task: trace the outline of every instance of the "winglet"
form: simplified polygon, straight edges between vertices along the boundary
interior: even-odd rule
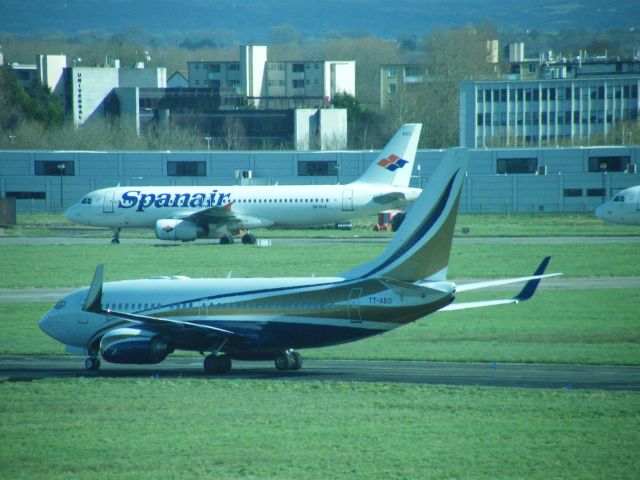
[[[528,281],[522,289],[514,299],[519,302],[527,301],[533,296],[542,278],[537,278]],[[547,255],[542,261],[532,276],[539,276],[543,275],[550,261],[551,257]]]
[[[97,313],[102,310],[101,302],[102,296],[103,277],[104,265],[100,263],[97,267],[83,308],[84,311]]]

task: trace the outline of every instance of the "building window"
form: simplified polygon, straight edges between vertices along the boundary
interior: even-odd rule
[[[392,94],[396,92],[397,91],[397,87],[396,84],[389,84],[388,89],[388,93]]]
[[[630,163],[630,156],[609,156],[605,157],[589,157],[589,172],[623,172],[628,171]]]
[[[206,176],[206,161],[167,161],[167,176]]]
[[[227,65],[227,71],[239,71],[240,69],[240,65],[235,63],[234,63]]]
[[[388,71],[388,78],[394,78],[396,76],[397,72],[395,67],[390,67]]]
[[[209,72],[218,73],[221,71],[221,68],[220,64],[210,64],[208,67]]]
[[[297,73],[304,73],[305,69],[304,68],[304,64],[302,63],[295,63],[293,64],[292,65],[292,72]]]
[[[581,197],[583,193],[582,189],[580,188],[565,188],[563,191],[563,196],[566,197]]]
[[[31,199],[42,200],[46,199],[46,192],[36,192],[14,191],[7,191],[5,196],[8,198],[23,199]]]
[[[300,89],[304,88],[304,80],[292,80],[292,87],[295,88],[300,88]]]
[[[537,170],[537,158],[502,158],[497,160],[497,174],[534,174]]]
[[[605,195],[605,189],[601,188],[587,188],[586,193],[587,197],[604,197]]]
[[[50,176],[75,176],[74,165],[74,161],[59,161],[39,160],[35,160],[35,175]]]
[[[298,176],[337,176],[337,161],[298,161]]]

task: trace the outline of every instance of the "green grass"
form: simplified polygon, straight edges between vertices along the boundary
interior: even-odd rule
[[[595,236],[617,236],[640,235],[640,229],[632,227],[608,224],[598,219],[591,213],[560,214],[544,213],[526,214],[520,213],[507,215],[487,214],[464,214],[458,216],[456,231],[457,236]],[[254,232],[261,237],[390,237],[390,233],[373,232],[372,227],[377,221],[377,216],[368,216],[353,221],[353,231],[338,231],[329,226],[304,229],[261,229]],[[62,215],[34,214],[22,214],[17,216],[17,226],[5,229],[0,232],[10,236],[35,236],[66,235],[68,230],[76,228],[85,228],[69,221]],[[123,231],[122,238],[133,237],[154,238],[153,229],[142,230],[136,229]],[[111,237],[111,231],[103,229],[96,229],[81,233],[84,236],[94,236]],[[462,227],[467,227],[470,233],[462,234]]]
[[[640,317],[638,313],[640,294],[633,290],[548,290],[542,289],[531,302],[521,304],[482,309],[438,313],[380,336],[339,346],[303,351],[306,358],[333,358],[348,359],[462,361],[588,364],[640,365]],[[63,346],[40,331],[36,323],[52,305],[48,304],[0,304],[0,354],[63,354]],[[468,297],[487,298],[488,293]],[[611,314],[611,305],[615,305],[615,313]],[[500,292],[503,299],[510,293]]]
[[[49,287],[71,287],[88,285],[97,264],[106,264],[106,281],[147,277],[153,275],[185,275],[193,277],[225,277],[231,271],[234,277],[335,275],[353,266],[371,260],[385,248],[384,244],[277,245],[267,248],[258,248],[241,245],[225,246],[196,244],[151,246],[145,245],[4,245],[0,250],[0,288]],[[603,244],[457,244],[453,246],[449,274],[450,278],[487,278],[529,275],[543,257],[550,254],[553,258],[550,269],[572,277],[603,276],[629,276],[640,275],[640,266],[635,246],[621,243]]]
[[[640,397],[637,393],[564,390],[443,387],[390,384],[210,380],[186,379],[164,380],[66,379],[0,384],[0,464],[3,478],[22,479],[44,478],[155,479],[159,478],[290,479],[454,478],[463,479],[525,478],[537,479],[636,478],[640,467]]]

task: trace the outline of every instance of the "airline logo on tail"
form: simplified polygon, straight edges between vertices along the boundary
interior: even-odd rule
[[[403,168],[409,162],[393,154],[388,157],[378,162],[377,164],[382,167],[394,173],[397,169]]]

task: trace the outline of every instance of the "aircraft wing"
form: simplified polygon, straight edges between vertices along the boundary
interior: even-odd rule
[[[562,273],[544,274],[551,257],[545,257],[540,264],[532,276],[479,282],[472,283],[456,286],[456,293],[510,284],[525,281],[527,282],[518,294],[514,297],[509,299],[466,302],[455,302],[439,310],[440,311],[447,311],[458,310],[523,302],[529,300],[535,293],[539,284],[541,279],[560,275]]]
[[[198,222],[215,223],[221,223],[225,221],[232,221],[236,219],[236,215],[232,210],[232,202],[224,206],[211,207],[191,212],[183,212],[175,217],[181,219],[190,219]]]
[[[192,212],[184,212],[175,218],[186,220],[191,220],[197,223],[202,223],[222,225],[223,224],[232,225],[244,228],[243,226],[254,227],[268,227],[273,225],[273,221],[265,218],[238,214],[232,210],[232,203],[218,207],[211,207]]]

